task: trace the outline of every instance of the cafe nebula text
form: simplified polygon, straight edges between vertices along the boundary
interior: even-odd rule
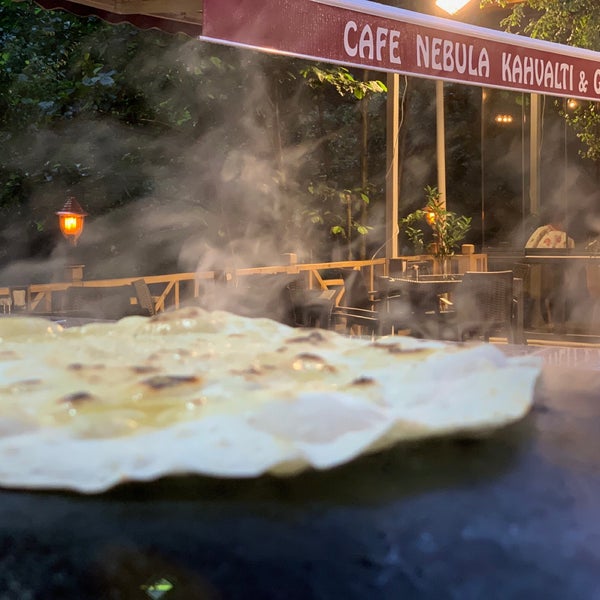
[[[417,66],[422,68],[439,70],[448,73],[465,74],[481,78],[489,78],[490,70],[490,60],[488,52],[485,47],[478,50],[471,44],[456,42],[443,38],[417,35],[416,39],[417,53]]]
[[[373,61],[382,62],[386,59],[393,64],[401,64],[401,60],[399,54],[399,48],[400,32],[396,30],[383,27],[378,27],[374,28],[367,24],[360,27],[356,22],[351,20],[346,23],[344,33],[344,49],[347,55],[353,58],[357,57]]]

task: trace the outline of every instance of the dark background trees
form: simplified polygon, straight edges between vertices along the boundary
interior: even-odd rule
[[[89,278],[143,275],[225,266],[268,264],[281,261],[283,252],[297,252],[301,261],[370,256],[383,244],[386,129],[385,75],[354,69],[343,69],[204,43],[185,37],[75,17],[67,13],[44,11],[31,2],[0,1],[0,284],[60,278],[67,250],[59,234],[55,214],[69,195],[75,195],[90,215],[77,252]],[[470,242],[491,244],[509,239],[523,215],[521,131],[488,127],[482,140],[484,114],[481,89],[462,85],[445,84],[448,200],[452,210],[474,217]],[[417,78],[402,78],[402,126],[398,136],[401,158],[401,208],[403,215],[424,205],[424,186],[436,184],[435,82]],[[488,99],[520,111],[521,94],[494,93]],[[432,9],[433,2],[386,2],[414,10]],[[482,230],[482,193],[493,206]]]
[[[5,149],[0,162],[0,265],[4,265],[2,280],[49,278],[63,260],[65,250],[57,230],[55,213],[68,195],[74,195],[91,215],[77,251],[89,278],[193,269],[206,258],[258,264],[279,260],[282,252],[291,251],[310,259],[329,258],[338,238],[351,238],[351,231],[339,232],[337,219],[345,210],[335,193],[329,200],[310,194],[311,185],[325,181],[332,190],[356,192],[368,184],[373,205],[382,194],[385,164],[384,101],[365,103],[349,88],[342,93],[326,82],[319,102],[301,74],[309,65],[301,61],[200,43],[187,37],[106,24],[96,19],[80,19],[67,13],[42,11],[31,2],[0,1],[0,82],[3,97],[0,134]],[[369,228],[367,211],[357,205],[352,226],[356,240]],[[371,119],[367,160],[361,164],[361,121]],[[370,84],[362,72],[346,74],[356,89]]]

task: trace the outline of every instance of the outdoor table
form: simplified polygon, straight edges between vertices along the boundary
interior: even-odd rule
[[[584,264],[597,263],[600,261],[600,254],[592,254],[566,250],[563,250],[559,253],[546,250],[533,253],[528,249],[523,259],[524,262],[532,264],[552,264],[565,266],[571,264],[575,264],[580,263]]]
[[[174,587],[163,599],[217,598],[394,600],[398,598],[422,599],[541,598],[548,600],[598,598],[600,583],[600,371],[568,369],[552,364],[536,388],[534,409],[523,421],[499,431],[471,439],[446,439],[401,445],[331,471],[310,473],[288,478],[263,477],[244,481],[188,477],[169,478],[146,484],[127,484],[105,494],[90,497],[60,492],[0,491],[0,588],[13,598],[150,598],[162,579]],[[508,352],[529,353],[540,348],[500,346]]]
[[[462,279],[460,275],[447,274],[449,275],[423,275],[417,278],[401,277],[391,278],[389,286],[391,295],[395,292],[404,291],[408,291],[416,297],[428,298],[438,297],[443,294],[452,292],[456,285],[460,283]]]

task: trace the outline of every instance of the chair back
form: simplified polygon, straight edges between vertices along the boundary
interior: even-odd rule
[[[363,309],[372,309],[372,301],[362,273],[358,270],[350,269],[342,269],[341,273],[344,284],[344,295],[341,301],[341,304],[348,307]]]
[[[388,272],[391,277],[396,277],[404,275],[406,270],[407,260],[403,258],[388,258]]]
[[[10,299],[12,308],[10,309],[15,312],[28,312],[30,305],[30,289],[26,286],[14,286],[9,288]]]
[[[306,327],[317,327],[326,329],[330,328],[332,313],[334,309],[337,290],[331,289],[323,290],[299,288],[292,288],[291,292],[297,324]]]
[[[382,301],[387,301],[390,294],[391,279],[390,276],[380,275],[375,275],[375,286],[378,295]]]
[[[530,276],[531,269],[531,265],[528,263],[515,263],[513,267],[513,277],[523,280],[523,288],[526,289],[528,288]]]
[[[479,272],[466,272],[462,277],[462,281],[458,286],[453,300],[458,319],[459,332],[462,339],[467,332],[479,333],[488,341],[491,333],[497,330],[505,331],[507,337],[512,338],[513,298],[513,270],[505,271]]]
[[[132,282],[140,311],[140,313],[146,316],[151,316],[155,314],[154,302],[148,285],[144,279],[139,279]]]
[[[142,314],[139,307],[132,305],[131,300],[135,295],[135,289],[130,285],[105,287],[87,286],[72,286],[66,289],[64,301],[64,311],[73,316],[98,319],[117,320],[127,316]]]
[[[598,299],[600,296],[600,265],[594,263],[586,265],[585,269],[586,281],[587,288],[590,295],[593,299]]]
[[[300,286],[299,275],[293,274],[277,273],[279,274],[260,274],[250,275],[239,278],[236,286],[228,283],[218,286],[218,293],[211,298],[209,309],[214,310],[224,310],[243,316],[254,318],[268,318],[292,326],[298,323],[296,315],[292,292]]]
[[[406,272],[409,274],[414,274],[415,278],[421,275],[431,275],[433,272],[433,260],[418,260],[420,259],[410,260],[410,259],[406,261]]]

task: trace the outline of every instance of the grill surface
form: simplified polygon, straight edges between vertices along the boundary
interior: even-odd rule
[[[328,473],[311,473],[288,479],[264,478],[252,481],[228,481],[197,478],[171,478],[147,485],[124,485],[105,495],[88,497],[61,493],[0,492],[0,590],[5,598],[243,598],[280,599],[516,598],[597,598],[600,590],[600,436],[600,373],[561,377],[555,367],[538,388],[534,411],[519,424],[476,440],[441,440],[398,447]],[[564,383],[582,380],[583,389],[575,392]]]

